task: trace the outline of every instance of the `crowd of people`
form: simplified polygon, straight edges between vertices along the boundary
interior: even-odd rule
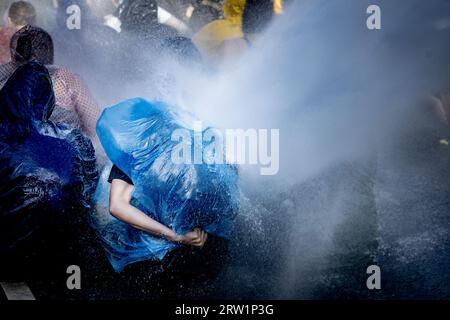
[[[44,262],[39,272],[48,268],[48,261],[55,258],[55,252],[67,252],[61,259],[64,265],[79,264],[87,269],[91,268],[92,286],[98,285],[95,279],[101,273],[121,271],[120,279],[148,279],[148,273],[155,273],[154,259],[160,252],[141,252],[149,240],[137,236],[138,231],[181,246],[163,259],[163,268],[169,275],[186,273],[188,256],[194,261],[194,270],[206,274],[200,263],[216,273],[219,267],[218,251],[225,252],[228,244],[220,237],[201,228],[193,228],[182,234],[175,233],[169,220],[162,221],[144,210],[158,212],[160,208],[145,208],[134,199],[136,187],[142,191],[142,186],[159,185],[135,180],[143,175],[114,161],[104,145],[114,140],[97,135],[103,108],[113,101],[121,101],[128,93],[124,88],[146,80],[150,70],[154,70],[163,57],[170,55],[183,64],[199,66],[201,70],[213,73],[234,66],[259,40],[261,35],[275,19],[280,19],[289,7],[289,0],[41,0],[18,1],[8,0],[0,3],[0,18],[3,23],[0,29],[0,253],[6,262],[0,266],[0,278],[13,273],[21,282],[27,274],[26,266],[37,261]],[[448,137],[450,94],[444,92],[428,98],[424,112],[418,117],[426,123],[424,132],[420,132],[421,140],[433,146],[427,153],[438,152],[450,143]],[[93,211],[101,211],[100,201],[95,203],[93,196],[107,190],[107,214],[114,219],[113,232],[107,227],[94,229],[89,218]],[[236,205],[222,194],[206,197],[212,211],[230,207],[229,218],[235,214]],[[155,202],[165,210],[172,205],[160,201],[181,188],[169,178],[166,186],[157,186],[166,193]],[[106,136],[110,127],[123,125],[120,121],[109,123],[103,118],[102,131]],[[222,170],[234,179],[237,171],[232,167]],[[188,199],[186,207],[198,213],[200,209],[192,208],[196,202]],[[223,182],[219,190],[231,190],[234,185]],[[181,180],[187,184],[192,183],[187,173]],[[203,179],[212,181],[210,173],[205,171]],[[207,260],[207,254],[214,255],[214,264]],[[113,261],[127,261],[116,268]],[[47,274],[59,273],[58,265]],[[139,245],[139,254],[133,251],[132,245]],[[158,105],[148,104],[148,108],[158,110]],[[183,206],[176,202],[178,212]],[[102,223],[109,219],[101,217]],[[157,136],[159,130],[151,133]]]
[[[34,59],[46,66],[51,75],[56,98],[56,109],[52,115],[52,120],[65,123],[80,130],[92,140],[98,156],[104,163],[95,133],[95,124],[100,114],[100,104],[105,104],[102,94],[103,84],[111,72],[120,80],[127,78],[137,79],[140,73],[148,72],[148,65],[159,56],[168,53],[177,55],[180,59],[202,63],[211,68],[217,68],[228,62],[236,61],[257,39],[255,35],[263,31],[272,20],[274,15],[282,12],[282,1],[247,1],[243,0],[213,1],[152,1],[148,0],[120,1],[109,0],[97,1],[79,0],[78,1],[37,1],[33,7],[33,1],[4,1],[0,12],[5,24],[0,29],[0,89],[19,65]],[[72,5],[79,6],[80,28],[70,29],[67,21],[73,17],[65,11]],[[101,74],[108,68],[108,75]],[[82,61],[92,62],[87,64]]]
[[[93,196],[101,173],[105,170],[111,184],[109,214],[137,230],[180,244],[185,248],[204,248],[207,241],[216,249],[224,246],[213,236],[198,227],[179,235],[164,221],[157,221],[132,202],[134,181],[114,163],[112,167],[96,132],[96,127],[105,103],[101,91],[109,80],[105,71],[116,76],[115,90],[124,79],[139,80],[148,69],[148,61],[169,53],[184,63],[195,63],[213,72],[238,60],[257,40],[258,36],[283,9],[283,1],[225,0],[198,1],[194,0],[161,1],[149,0],[106,0],[102,1],[68,0],[31,1],[3,1],[0,10],[3,25],[0,30],[0,159],[2,178],[0,189],[0,250],[8,262],[1,267],[1,276],[12,272],[22,278],[27,273],[22,269],[31,261],[47,261],[55,256],[51,251],[69,248],[66,259],[70,260],[77,256],[83,265],[88,257],[99,259],[102,253],[93,254],[88,250],[95,250],[96,237],[89,225],[89,214],[95,207]],[[148,254],[130,261],[151,260],[156,254]],[[218,197],[209,201],[218,203]],[[145,266],[146,273],[152,268]]]

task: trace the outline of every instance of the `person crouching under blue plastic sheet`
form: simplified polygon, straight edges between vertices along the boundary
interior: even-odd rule
[[[94,149],[90,140],[77,130],[71,129],[65,125],[52,123],[49,119],[55,106],[55,99],[50,76],[47,69],[37,62],[32,61],[19,67],[9,79],[0,92],[0,254],[2,258],[1,269],[7,265],[15,271],[20,267],[31,268],[26,259],[32,256],[38,256],[41,251],[51,251],[47,257],[48,268],[70,248],[48,249],[54,244],[61,244],[65,240],[59,237],[47,240],[61,229],[64,237],[74,229],[80,228],[70,224],[86,217],[90,201],[98,179]],[[32,269],[37,268],[33,261]]]
[[[180,129],[188,135],[195,134],[193,130],[187,128],[186,123],[194,121],[192,116],[162,102],[149,102],[143,99],[138,98],[125,101],[104,110],[97,124],[97,134],[108,156],[114,164],[109,174],[110,190],[106,181],[109,172],[105,173],[97,191],[97,209],[93,216],[92,223],[103,244],[113,268],[118,272],[123,270],[125,266],[144,261],[162,261],[162,267],[169,260],[175,265],[179,259],[173,257],[173,253],[183,251],[187,254],[181,259],[188,260],[191,255],[200,255],[198,268],[203,268],[208,258],[219,260],[218,252],[210,247],[219,247],[231,237],[235,218],[239,208],[238,172],[236,167],[226,163],[209,164],[203,163],[178,163],[173,161],[172,154],[180,142],[172,139],[172,134]]]

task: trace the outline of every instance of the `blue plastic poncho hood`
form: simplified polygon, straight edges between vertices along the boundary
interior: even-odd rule
[[[184,129],[188,132],[193,133],[185,124],[192,116],[176,108],[161,102],[150,102],[139,98],[125,101],[105,110],[97,123],[97,134],[110,160],[131,178],[135,186],[132,203],[152,218],[169,227],[179,234],[183,234],[197,227],[217,236],[227,238],[231,236],[234,219],[238,210],[239,200],[238,177],[237,168],[228,164],[176,164],[171,159],[172,152],[179,142],[171,139],[174,129]],[[162,259],[166,253],[178,245],[163,239],[149,235],[108,216],[106,190],[97,193],[97,199],[103,203],[104,212],[96,212],[93,223],[103,242],[113,267],[119,271],[126,265],[133,262],[154,258]],[[102,188],[107,189],[105,183]]]
[[[30,133],[33,122],[44,122],[48,120],[54,109],[55,105],[55,98],[49,73],[45,67],[36,62],[31,62],[18,68],[9,79],[0,92],[0,139],[6,141],[17,141],[26,137]]]

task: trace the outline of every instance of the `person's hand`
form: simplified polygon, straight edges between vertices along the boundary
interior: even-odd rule
[[[207,239],[207,233],[202,230],[198,229],[194,229],[194,230],[182,236],[178,236],[177,242],[178,242],[196,247],[203,247]]]

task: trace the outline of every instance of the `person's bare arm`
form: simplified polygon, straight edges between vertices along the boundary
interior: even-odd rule
[[[111,184],[109,210],[114,217],[134,227],[150,234],[159,236],[174,242],[178,242],[198,247],[202,247],[207,239],[207,234],[203,231],[197,229],[184,235],[177,235],[174,231],[151,218],[135,207],[130,204],[132,192],[134,187],[126,182],[118,179],[114,179]]]

